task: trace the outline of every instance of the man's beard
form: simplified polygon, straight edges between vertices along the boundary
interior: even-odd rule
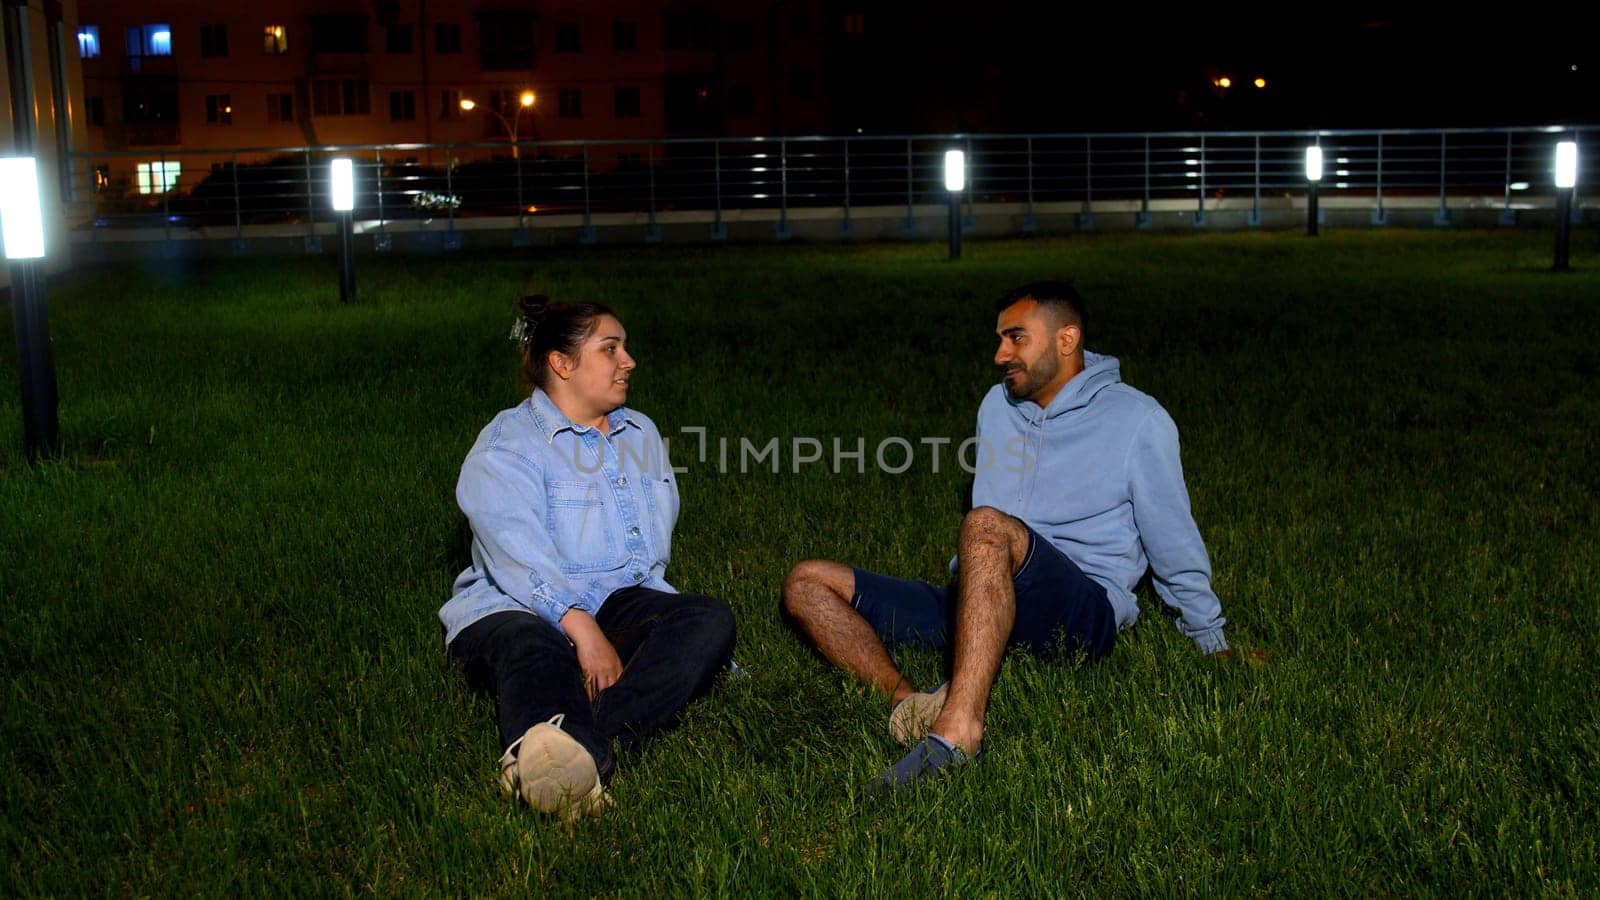
[[[1061,363],[1051,354],[1045,354],[1030,368],[1020,365],[1007,366],[1003,373],[1008,376],[1013,372],[1021,372],[1021,378],[1014,380],[1008,377],[1003,381],[1011,398],[1018,401],[1031,399],[1058,375]]]

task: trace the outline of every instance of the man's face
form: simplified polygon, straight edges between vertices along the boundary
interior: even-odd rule
[[[1005,388],[1014,400],[1032,400],[1041,406],[1047,405],[1065,383],[1076,373],[1064,367],[1057,339],[1058,328],[1051,315],[1030,298],[1026,298],[1002,310],[998,318],[996,332],[999,337],[999,346],[993,361],[1003,370]]]

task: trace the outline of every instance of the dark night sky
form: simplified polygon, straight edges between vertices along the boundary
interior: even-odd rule
[[[1259,13],[1236,9],[1165,11],[1142,3],[1107,9],[1044,12],[1015,4],[958,4],[940,1],[887,4],[877,12],[871,49],[857,65],[871,87],[857,94],[855,116],[876,131],[1037,131],[1481,126],[1600,122],[1600,58],[1592,13],[1552,36],[1540,32],[1545,23],[1491,18],[1441,20],[1422,13],[1331,12]],[[1220,74],[1233,77],[1234,87],[1220,92],[1210,82]],[[1249,84],[1258,75],[1268,80],[1264,91]]]

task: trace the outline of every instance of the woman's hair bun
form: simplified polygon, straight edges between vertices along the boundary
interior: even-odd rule
[[[544,294],[527,294],[516,300],[519,311],[512,325],[509,337],[520,344],[524,378],[530,385],[544,387],[549,378],[548,355],[553,352],[575,357],[594,330],[600,316],[615,315],[609,308],[599,303],[553,301]]]
[[[544,318],[549,308],[550,300],[545,294],[531,294],[521,297],[518,301],[518,305],[524,317],[537,322]]]

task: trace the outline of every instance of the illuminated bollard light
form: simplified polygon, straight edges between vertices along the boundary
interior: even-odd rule
[[[337,216],[340,239],[340,301],[344,303],[353,300],[356,292],[353,255],[353,221],[354,198],[353,163],[351,159],[342,157],[332,160],[330,169],[331,177],[331,205]]]
[[[964,150],[953,149],[946,151],[944,158],[944,183],[948,197],[949,219],[948,231],[949,239],[949,259],[956,260],[961,258],[961,194],[965,188],[966,175]]]
[[[1553,271],[1570,271],[1569,258],[1570,224],[1572,204],[1577,182],[1578,152],[1576,141],[1562,141],[1557,144],[1555,159],[1555,184],[1557,191],[1557,203],[1556,242]]]
[[[1323,155],[1321,146],[1312,145],[1305,149],[1305,175],[1308,183],[1307,204],[1308,213],[1307,226],[1307,236],[1317,237],[1319,233],[1319,211],[1318,188],[1323,172]]]
[[[0,232],[9,268],[13,314],[20,372],[26,453],[31,463],[42,454],[53,454],[59,447],[57,384],[50,345],[46,301],[41,268],[46,253],[36,158],[32,157],[10,157],[0,159]]]

